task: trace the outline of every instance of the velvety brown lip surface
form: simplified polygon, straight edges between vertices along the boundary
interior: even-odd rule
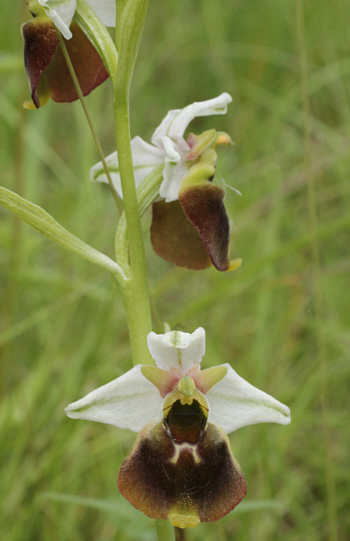
[[[118,477],[118,486],[121,493],[135,507],[151,518],[167,519],[170,511],[175,508],[180,513],[198,515],[201,521],[215,521],[223,517],[235,507],[246,494],[246,483],[243,474],[230,449],[227,436],[220,428],[210,423],[205,427],[205,418],[198,403],[195,400],[191,406],[182,406],[179,402],[175,402],[166,422],[148,424],[140,433],[132,452],[123,462]]]

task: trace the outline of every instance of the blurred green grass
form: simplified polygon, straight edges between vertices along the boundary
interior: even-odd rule
[[[229,189],[225,200],[233,221],[232,257],[243,257],[243,267],[234,273],[221,274],[212,269],[197,274],[174,268],[152,253],[148,236],[150,216],[145,216],[144,227],[151,288],[161,318],[190,332],[200,325],[207,329],[207,349],[204,366],[229,362],[242,377],[292,407],[292,424],[287,427],[268,425],[246,427],[231,436],[232,448],[249,482],[247,500],[219,523],[203,524],[187,533],[188,540],[332,540],[332,502],[336,507],[339,540],[350,538],[348,504],[350,493],[348,458],[350,438],[349,419],[349,260],[350,191],[349,176],[350,60],[348,32],[350,5],[344,0],[335,0],[331,5],[312,0],[305,4],[305,45],[299,49],[296,2],[207,0],[151,2],[132,91],[132,133],[148,139],[167,111],[227,91],[234,97],[226,117],[196,119],[191,129],[198,132],[213,126],[231,133],[236,147],[220,151],[218,173],[243,194],[241,198]],[[154,525],[119,496],[116,485],[117,470],[135,440],[133,434],[103,425],[67,420],[63,406],[130,369],[130,352],[123,308],[111,279],[102,271],[56,246],[0,208],[0,275],[1,427],[0,530],[6,541],[54,540],[63,541],[154,541]],[[21,109],[29,94],[21,63],[22,45],[19,27],[28,17],[24,1],[2,0],[0,22],[0,143],[1,184],[42,206],[69,230],[112,257],[117,213],[107,187],[89,183],[89,168],[98,158],[79,105],[49,104],[37,113]],[[110,85],[106,83],[89,96],[87,101],[106,154],[114,150]],[[320,275],[315,277],[312,250],[315,237],[311,224],[308,180],[311,174],[315,187]],[[308,156],[304,132],[306,116],[300,55],[307,55],[310,108],[310,147]],[[328,478],[330,469],[336,486],[334,499]]]

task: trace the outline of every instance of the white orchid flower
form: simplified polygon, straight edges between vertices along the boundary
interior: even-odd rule
[[[137,508],[152,518],[168,519],[175,525],[181,527],[194,526],[201,521],[217,520],[229,512],[239,503],[246,493],[246,485],[242,471],[231,453],[226,434],[251,424],[271,422],[285,424],[290,423],[290,409],[271,396],[251,385],[238,375],[228,363],[204,370],[199,369],[205,350],[205,330],[199,327],[193,334],[174,331],[159,335],[152,332],[148,336],[148,347],[157,366],[138,365],[120,377],[94,391],[66,408],[66,413],[70,418],[96,421],[140,432],[133,451],[123,464],[119,473],[118,484],[121,493]]]
[[[167,203],[177,200],[181,186],[183,180],[193,162],[203,148],[197,149],[195,145],[197,141],[193,133],[186,142],[183,135],[191,121],[196,117],[222,114],[226,114],[228,105],[232,100],[231,96],[225,92],[215,98],[206,101],[193,103],[182,109],[170,110],[153,134],[151,139],[152,145],[137,136],[131,142],[136,187],[140,184],[150,171],[159,165],[164,164],[163,175],[163,181],[161,185],[159,194]],[[122,193],[117,152],[115,152],[106,158],[110,169],[113,184],[118,194],[122,197]],[[91,180],[108,183],[102,163],[100,162],[91,168]]]
[[[223,202],[226,190],[212,182],[215,174],[217,153],[214,148],[220,144],[231,144],[231,138],[226,133],[209,130],[198,136],[190,133],[185,141],[184,134],[189,124],[195,117],[225,114],[232,99],[228,93],[223,93],[216,98],[201,102],[196,102],[184,108],[169,111],[151,138],[152,144],[147,143],[137,136],[131,142],[131,146],[136,186],[157,166],[163,165],[163,179],[159,191],[160,199],[153,204],[153,216],[151,230],[151,239],[154,250],[162,258],[177,265],[191,269],[200,270],[213,265],[220,271],[232,270],[240,266],[242,259],[229,260],[229,249],[230,229],[228,217]],[[122,192],[117,151],[106,158],[115,191],[122,197]],[[102,163],[100,162],[91,168],[91,181],[108,182]]]

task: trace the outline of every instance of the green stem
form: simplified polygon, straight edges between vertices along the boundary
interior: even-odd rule
[[[134,364],[147,364],[153,362],[148,351],[146,341],[147,335],[152,329],[146,265],[142,229],[137,200],[130,140],[128,100],[120,87],[117,83],[115,97],[115,110],[116,138],[124,205],[124,210],[126,219],[130,264],[130,278],[121,285],[121,292],[127,316]]]
[[[157,520],[156,523],[157,535],[158,541],[175,541],[175,533],[174,528],[170,523],[168,520]]]
[[[112,194],[114,198],[120,213],[122,213],[122,206],[118,196],[113,185],[112,181],[103,151],[96,132],[90,115],[83,95],[73,66],[63,37],[57,28],[56,30],[57,34],[63,54],[75,88],[82,106],[85,115],[93,138],[99,155],[103,165],[104,170],[108,180]]]
[[[136,191],[133,170],[130,140],[128,97],[129,80],[123,86],[123,77],[119,77],[122,84],[116,85],[115,100],[116,136],[120,169],[128,234],[130,261],[130,275],[128,280],[120,281],[120,277],[116,275],[115,279],[120,290],[126,312],[134,363],[149,364],[153,362],[148,350],[146,341],[147,335],[152,329],[145,258],[142,231],[136,195]],[[90,116],[62,35],[57,32],[61,47],[76,90],[80,100],[107,176],[112,192],[119,209],[121,210],[120,202],[114,188],[101,146],[99,142]]]
[[[127,0],[118,0],[116,4],[116,26],[115,35],[116,47],[118,51],[120,47],[120,40],[122,28],[122,16],[123,10],[126,4]]]
[[[144,25],[148,2],[144,0],[129,0],[122,13],[118,13],[120,34],[117,39],[119,47],[119,60],[114,90],[114,109],[116,133],[116,140],[126,222],[129,251],[130,267],[130,274],[128,279],[121,285],[120,289],[126,312],[134,364],[154,364],[147,347],[147,334],[152,331],[151,313],[147,277],[146,263],[141,222],[137,198],[133,167],[130,137],[129,102],[129,89]]]

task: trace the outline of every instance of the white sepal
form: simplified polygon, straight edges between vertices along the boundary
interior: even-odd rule
[[[76,0],[38,0],[38,3],[45,8],[45,13],[51,20],[66,39],[71,39],[72,34],[69,28],[73,18],[76,8]]]
[[[200,102],[195,102],[182,109],[173,110],[169,111],[167,115],[163,120],[159,127],[155,131],[152,137],[152,143],[159,147],[162,136],[166,136],[170,138],[174,141],[177,141],[182,138],[187,127],[194,118],[201,116],[206,116],[220,114],[226,114],[227,110],[227,105],[232,102],[231,96],[227,93],[223,93],[215,98]]]
[[[121,186],[120,175],[117,150],[111,154],[105,158],[105,159],[109,172],[114,188],[120,197],[122,198],[122,190]],[[102,161],[100,161],[93,166],[90,170],[90,180],[94,182],[98,182],[109,183]]]
[[[271,396],[251,385],[237,374],[229,364],[223,364],[228,370],[227,374],[222,380],[209,390],[206,396],[209,403],[209,414],[208,421],[215,424],[219,425],[226,433],[230,433],[244,426],[260,423],[270,422],[282,424],[289,424],[291,419],[289,408],[275,399]]]
[[[179,331],[173,331],[163,334],[157,334],[153,332],[149,333],[147,339],[147,344],[152,357],[155,361],[157,366],[162,369],[169,371],[172,367],[180,370],[184,376],[189,369],[200,364],[202,358],[205,352],[205,333],[204,329],[200,327],[192,334]]]
[[[131,142],[132,157],[133,161],[135,181],[136,188],[140,185],[143,179],[156,167],[164,162],[164,151],[153,146],[147,143],[137,135]],[[122,199],[122,190],[121,185],[119,164],[117,150],[106,158],[106,162],[109,170],[113,185],[118,194]],[[90,179],[93,181],[108,183],[108,181],[102,162],[99,162],[90,169]]]
[[[87,2],[94,10],[100,19],[103,24],[108,27],[114,27],[116,23],[116,4],[115,0],[87,0]]]
[[[165,165],[163,169],[163,181],[159,189],[159,194],[161,198],[165,199],[166,204],[167,203],[178,200],[179,196],[179,192],[181,187],[182,182],[184,178],[188,172],[188,168],[185,163],[181,162],[177,164],[166,160]]]
[[[156,167],[164,162],[164,151],[146,142],[140,136],[135,136],[131,142],[131,146],[136,186],[137,187],[146,176]]]
[[[160,187],[159,193],[160,197],[164,198],[167,203],[173,201],[177,200],[182,181],[187,171],[185,164],[181,160],[181,155],[178,151],[177,146],[171,139],[166,136],[162,136],[162,143],[165,153],[165,163],[163,171],[163,181]]]
[[[172,122],[181,111],[181,109],[176,109],[174,110],[170,110],[164,118],[159,126],[157,127],[152,136],[151,139],[152,144],[158,147],[162,147],[162,141],[163,137],[168,136],[168,132]]]
[[[104,423],[125,429],[129,429],[135,432],[139,431],[147,424],[152,421],[162,419],[162,405],[163,401],[156,387],[142,375],[140,371],[141,365],[136,365],[135,367],[118,378],[107,384],[93,391],[80,400],[69,405],[65,410],[68,417],[75,419],[81,419]]]

